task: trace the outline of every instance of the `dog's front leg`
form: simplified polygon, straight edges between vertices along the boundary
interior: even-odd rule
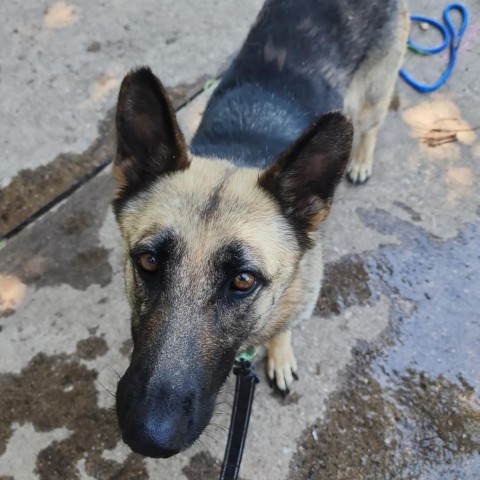
[[[268,345],[268,376],[271,382],[275,382],[280,391],[284,394],[288,394],[294,379],[297,379],[297,363],[291,343],[291,329],[288,329],[272,338]]]

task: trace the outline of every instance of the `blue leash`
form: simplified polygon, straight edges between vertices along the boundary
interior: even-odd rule
[[[418,45],[414,41],[409,38],[407,44],[409,48],[417,53],[424,55],[436,54],[442,51],[450,45],[450,58],[448,66],[437,82],[430,85],[424,84],[417,81],[408,73],[403,69],[400,70],[400,76],[409,84],[421,93],[431,92],[436,90],[444,84],[450,75],[455,64],[458,49],[463,35],[468,25],[469,17],[467,8],[458,3],[451,3],[443,10],[443,18],[446,26],[439,22],[431,18],[420,15],[411,15],[410,20],[418,22],[425,22],[437,28],[442,34],[443,40],[439,45],[429,48]],[[459,30],[457,31],[451,19],[450,14],[451,10],[456,10],[461,14],[462,22]]]

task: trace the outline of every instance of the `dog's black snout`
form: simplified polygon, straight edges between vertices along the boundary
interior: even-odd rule
[[[142,410],[140,406],[129,412],[126,418],[122,436],[125,443],[135,452],[145,456],[156,458],[167,458],[179,453],[183,446],[187,428],[188,419],[175,415],[168,415],[149,410]]]
[[[173,383],[167,376],[151,377],[143,371],[135,368],[130,368],[119,382],[117,390],[117,415],[124,442],[135,452],[145,456],[156,458],[167,458],[178,453],[192,443],[204,427],[204,411],[208,414],[210,405],[203,405],[199,408],[199,391],[194,381]]]
[[[116,409],[118,422],[124,441],[133,451],[142,455],[157,458],[166,458],[186,449],[197,440],[212,418],[217,395],[231,368],[235,353],[235,348],[218,355],[214,366],[203,363],[200,347],[194,345],[183,349],[190,353],[182,353],[181,347],[166,355],[158,345],[151,355],[145,348],[138,353],[134,350],[130,366],[118,383],[116,395]]]

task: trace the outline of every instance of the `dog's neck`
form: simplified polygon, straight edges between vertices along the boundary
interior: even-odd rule
[[[240,166],[266,167],[285,149],[314,121],[317,116],[325,111],[341,108],[341,97],[333,90],[326,90],[324,105],[315,112],[305,108],[291,95],[266,90],[259,85],[251,84],[244,84],[228,90],[216,92],[203,116],[201,124],[190,145],[191,151],[196,155],[228,159]]]

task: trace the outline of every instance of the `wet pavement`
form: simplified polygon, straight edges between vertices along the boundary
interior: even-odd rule
[[[353,303],[374,304],[382,294],[390,299],[389,312],[389,327],[384,331],[380,342],[359,342],[354,348],[352,361],[343,374],[343,387],[328,400],[327,417],[308,427],[291,464],[292,478],[301,479],[401,478],[462,479],[477,479],[480,471],[480,381],[480,322],[478,289],[480,285],[479,250],[480,219],[463,227],[455,238],[443,240],[408,222],[398,220],[382,210],[358,211],[365,225],[383,233],[396,235],[401,243],[397,245],[382,245],[377,251],[354,257],[346,256],[329,266],[330,280],[319,301],[319,307],[325,316],[329,305],[333,314],[338,314]],[[344,286],[334,280],[341,270],[361,272],[355,276],[365,281],[362,291],[349,290],[346,298]]]
[[[325,226],[325,281],[313,318],[294,328],[293,341],[298,358],[300,378],[290,396],[284,400],[271,392],[263,374],[263,359],[257,363],[263,380],[257,391],[241,473],[241,479],[480,479],[480,215],[480,141],[478,137],[480,96],[480,5],[466,1],[472,17],[453,77],[441,91],[424,97],[398,81],[395,100],[380,134],[373,177],[365,186],[353,187],[345,182],[340,186],[332,215]],[[217,478],[225,444],[233,384],[227,383],[212,423],[196,445],[187,452],[163,462],[133,455],[120,441],[111,397],[119,375],[127,366],[130,349],[128,309],[123,290],[120,239],[109,204],[113,184],[108,166],[73,190],[25,229],[0,244],[0,480],[208,479]],[[88,165],[113,155],[111,124],[107,118],[92,145],[82,150]],[[444,68],[445,56],[427,59],[407,58],[407,66],[420,77],[433,78]],[[195,129],[207,97],[206,91],[178,113],[189,137]],[[412,10],[438,17],[445,2],[411,1]],[[67,172],[62,188],[70,189],[79,178]],[[32,191],[15,189],[19,206]],[[48,192],[42,197],[48,205],[59,193]],[[34,171],[29,182],[40,185],[42,180]],[[200,85],[193,76],[182,80],[191,86]],[[74,171],[75,159],[65,155],[65,161]]]
[[[145,0],[135,4],[122,0],[91,2],[84,0],[14,0],[0,4],[0,43],[5,46],[0,53],[0,95],[3,99],[0,109],[4,121],[0,130],[2,157],[0,164],[0,239],[41,209],[51,208],[51,201],[61,195],[72,193],[72,189],[95,174],[111,160],[113,136],[111,131],[114,104],[122,77],[132,67],[148,63],[155,66],[169,90],[177,107],[184,103],[191,94],[200,90],[205,82],[222,71],[242,40],[261,5],[261,0],[244,0],[240,9],[234,0],[205,0],[200,8],[194,8],[194,3],[162,0],[160,9],[157,0]]]
[[[114,119],[115,109],[111,108],[106,114],[104,119],[99,123],[97,139],[83,153],[62,153],[46,165],[41,165],[33,169],[20,169],[9,184],[0,190],[0,237],[10,238],[34,221],[42,214],[50,209],[100,172],[112,162],[115,145]],[[205,84],[213,75],[203,75],[190,84],[180,84],[168,89],[174,107],[178,109],[203,90]]]

